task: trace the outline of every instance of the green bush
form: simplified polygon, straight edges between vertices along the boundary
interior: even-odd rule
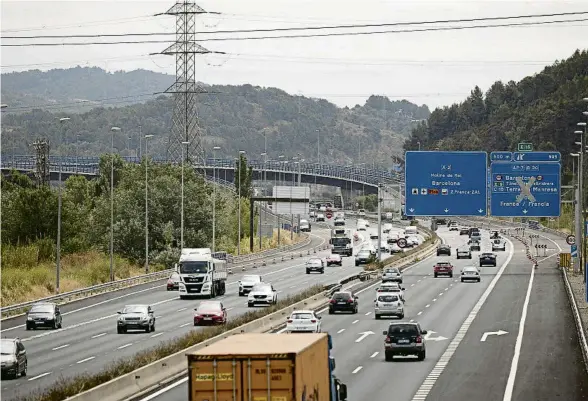
[[[83,374],[69,378],[62,378],[55,383],[50,388],[16,399],[18,401],[60,401],[93,388],[149,364],[228,331],[265,316],[298,302],[318,294],[324,291],[324,286],[313,286],[298,294],[278,301],[276,305],[246,313],[228,321],[227,325],[206,328],[202,330],[193,330],[185,335],[160,344],[150,349],[138,353],[132,358],[121,359],[113,362],[110,366],[95,374]]]

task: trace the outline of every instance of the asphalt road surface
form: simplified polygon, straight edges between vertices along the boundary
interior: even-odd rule
[[[193,310],[201,300],[180,300],[177,293],[166,291],[165,284],[161,283],[135,287],[131,290],[117,291],[76,304],[76,309],[64,305],[63,329],[56,330],[26,331],[23,326],[24,320],[14,319],[9,326],[3,324],[2,337],[20,337],[24,342],[28,356],[28,377],[14,380],[2,380],[2,399],[9,400],[42,388],[47,388],[61,376],[68,377],[84,372],[96,372],[118,359],[131,357],[136,353],[193,330]],[[297,293],[311,285],[333,283],[362,269],[354,266],[353,258],[344,258],[344,267],[329,267],[324,274],[303,275],[305,260],[312,256],[326,257],[330,251],[323,251],[311,256],[278,263],[245,272],[249,274],[261,274],[265,281],[272,283],[278,292],[279,299]],[[117,312],[128,304],[151,304],[156,314],[156,331],[152,333],[140,333],[116,334]],[[250,310],[244,297],[237,297],[237,282],[244,273],[237,272],[228,279],[227,295],[219,298],[228,310],[229,319]],[[328,229],[313,225],[314,246],[326,242],[330,234]],[[354,228],[355,221],[348,219],[348,225]]]

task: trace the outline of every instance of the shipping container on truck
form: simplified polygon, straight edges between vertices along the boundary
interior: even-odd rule
[[[346,387],[333,377],[329,355],[329,336],[325,333],[301,334],[278,334],[247,333],[230,336],[194,353],[187,354],[189,375],[189,401],[283,401],[302,400],[325,401],[342,401],[346,399]],[[332,393],[332,382],[342,395]]]

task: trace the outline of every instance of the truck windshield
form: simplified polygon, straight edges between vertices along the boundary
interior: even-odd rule
[[[208,261],[186,261],[179,264],[179,274],[202,274],[208,272]]]
[[[351,242],[350,239],[346,238],[333,238],[332,240],[332,244],[335,246],[345,246]]]

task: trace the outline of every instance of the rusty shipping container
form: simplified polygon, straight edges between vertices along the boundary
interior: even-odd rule
[[[330,401],[329,345],[327,333],[309,334],[258,334],[248,333],[235,335],[226,338],[198,351],[187,355],[189,372],[189,401]]]

